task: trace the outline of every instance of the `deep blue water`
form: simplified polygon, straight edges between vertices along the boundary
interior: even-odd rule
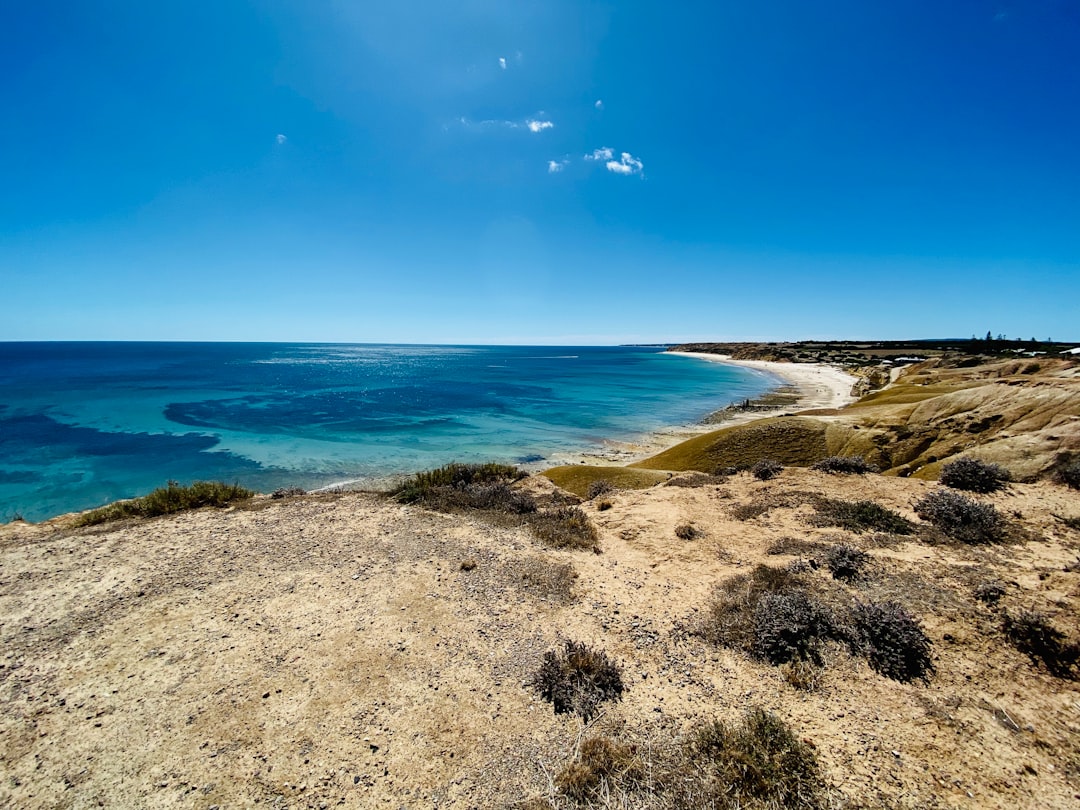
[[[776,384],[776,379],[755,371],[660,353],[658,349],[619,347],[500,347],[199,343],[0,343],[0,522],[18,514],[33,521],[141,494],[170,480],[222,479],[266,492],[284,484],[308,488],[423,469],[454,461],[557,462],[559,455],[597,448],[604,439],[628,440],[667,425],[687,424],[733,401],[758,395]]]

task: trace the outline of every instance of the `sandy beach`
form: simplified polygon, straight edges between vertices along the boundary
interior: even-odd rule
[[[728,427],[771,416],[800,411],[841,408],[858,399],[851,393],[857,378],[839,367],[824,364],[796,363],[731,359],[728,355],[673,351],[668,354],[739,366],[777,377],[798,392],[799,398],[793,403],[778,408],[736,412],[726,415],[722,424],[712,422],[666,427],[628,442],[607,440],[602,448],[591,452],[554,454],[538,464],[521,466],[536,471],[554,465],[577,464],[629,464],[651,456],[689,438],[723,427]]]

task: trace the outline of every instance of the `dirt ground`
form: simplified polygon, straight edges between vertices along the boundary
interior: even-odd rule
[[[1023,527],[1025,541],[999,546],[959,547],[816,528],[803,492],[876,502],[915,519],[911,504],[936,485],[926,481],[789,469],[770,482],[743,474],[695,486],[665,486],[610,494],[611,509],[582,506],[601,533],[601,553],[554,551],[539,546],[524,527],[486,522],[482,516],[438,514],[366,493],[312,496],[73,530],[68,519],[0,527],[0,807],[294,807],[489,808],[552,796],[554,775],[569,761],[586,729],[577,716],[557,715],[526,686],[545,652],[569,638],[598,645],[622,665],[627,691],[592,724],[657,746],[678,741],[698,720],[737,717],[751,705],[773,710],[814,746],[838,807],[1074,808],[1080,805],[1080,682],[1056,678],[1007,643],[1000,629],[1004,609],[1036,608],[1075,638],[1080,627],[1080,533],[1059,518],[1080,516],[1078,493],[1050,483],[1016,484],[993,496],[981,496]],[[707,643],[692,633],[717,582],[762,562],[782,567],[794,557],[765,553],[781,537],[851,542],[873,557],[867,580],[847,588],[853,599],[897,599],[920,618],[932,643],[936,672],[927,684],[890,681],[839,648],[831,649],[822,681],[813,692],[793,688],[778,669]],[[974,587],[993,578],[1007,583],[1001,607],[988,607],[974,597]],[[731,507],[756,502],[775,506],[741,521]],[[699,531],[695,539],[678,539],[674,528],[689,523]],[[540,492],[552,484],[535,476],[524,485]]]

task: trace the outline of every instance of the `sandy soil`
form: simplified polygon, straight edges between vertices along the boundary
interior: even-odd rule
[[[0,526],[0,807],[324,807],[489,808],[545,795],[585,731],[579,718],[555,714],[525,685],[546,651],[568,637],[599,645],[623,665],[628,692],[593,725],[651,746],[669,745],[704,717],[734,718],[752,704],[777,712],[815,745],[838,806],[909,808],[1076,808],[1080,799],[1080,683],[1054,678],[1002,640],[1000,612],[974,599],[973,587],[994,577],[1008,584],[1003,609],[1036,607],[1072,633],[1080,623],[1080,534],[1054,515],[1077,516],[1076,493],[1051,484],[1017,485],[986,499],[1027,528],[1028,541],[1002,547],[962,548],[851,535],[811,526],[806,492],[877,502],[914,519],[911,504],[934,485],[911,479],[833,476],[791,468],[769,483],[742,474],[723,481],[615,493],[609,510],[584,507],[601,534],[602,554],[540,548],[523,527],[401,506],[362,492],[306,497],[89,529],[70,529],[67,520]],[[765,553],[783,537],[858,543],[873,556],[869,577],[848,589],[853,599],[897,599],[920,617],[933,643],[936,673],[928,684],[891,682],[837,648],[816,691],[801,691],[787,684],[778,670],[690,635],[716,583],[761,561],[783,566],[793,558]],[[754,502],[788,504],[740,521],[731,507]],[[690,523],[701,532],[695,540],[678,540],[674,527]],[[535,477],[524,484],[539,493],[552,485]]]

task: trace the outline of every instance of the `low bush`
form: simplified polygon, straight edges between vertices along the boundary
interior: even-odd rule
[[[821,498],[814,504],[817,514],[813,522],[821,526],[835,526],[860,534],[866,531],[876,531],[890,534],[907,535],[914,533],[915,524],[894,511],[868,500],[854,502]]]
[[[270,497],[273,499],[283,499],[303,496],[307,494],[305,489],[297,487],[284,487],[274,490]]]
[[[515,489],[505,482],[496,483],[479,483],[450,486],[433,487],[424,494],[422,501],[425,506],[439,511],[448,512],[459,510],[476,510],[521,515],[533,513],[538,508],[531,494]]]
[[[621,700],[624,689],[621,668],[601,650],[594,649],[583,643],[567,640],[562,651],[550,651],[545,654],[540,668],[530,681],[532,688],[545,700],[552,703],[556,714],[575,713],[588,722],[596,713],[601,702]]]
[[[757,479],[762,481],[769,480],[778,476],[784,470],[784,465],[779,462],[769,459],[762,459],[753,465],[750,469],[751,474]]]
[[[700,530],[690,524],[682,524],[675,527],[674,532],[677,537],[683,540],[692,540],[698,538],[701,534]]]
[[[823,560],[834,579],[850,582],[858,580],[862,574],[862,570],[869,559],[869,555],[857,547],[847,544],[839,544],[824,550]]]
[[[451,463],[439,468],[418,473],[407,479],[392,490],[391,494],[401,503],[413,503],[425,500],[435,491],[444,491],[448,489],[463,489],[479,485],[506,484],[519,480],[528,475],[514,466],[492,463],[475,464]]]
[[[166,487],[155,489],[146,496],[114,503],[81,515],[75,523],[79,526],[89,526],[120,519],[133,517],[142,518],[162,515],[209,506],[222,507],[239,500],[245,500],[256,494],[236,484],[217,482],[195,481],[189,487],[173,481],[169,481]]]
[[[867,462],[862,456],[832,456],[824,458],[811,465],[810,469],[833,474],[856,474],[877,473],[879,468]]]
[[[567,506],[536,513],[530,517],[529,526],[532,532],[541,542],[550,547],[560,549],[598,550],[599,535],[583,510],[575,506]]]
[[[1062,467],[1059,471],[1057,476],[1060,482],[1073,489],[1080,489],[1080,461],[1074,461]]]
[[[1006,593],[1006,587],[1004,583],[999,580],[991,580],[979,584],[975,589],[974,594],[976,599],[988,605],[996,605]]]
[[[836,636],[835,625],[831,611],[825,606],[800,589],[788,592],[763,594],[755,607],[752,652],[759,658],[775,666],[795,660],[802,660],[820,663],[820,647],[823,641]]]
[[[969,544],[979,544],[999,542],[1004,539],[1005,522],[994,507],[945,489],[935,489],[915,504],[915,510],[920,518],[929,522],[953,540]]]
[[[993,493],[1005,487],[1012,479],[1011,473],[1005,468],[999,465],[964,457],[948,463],[943,466],[939,477],[940,483],[950,488],[979,493]]]
[[[852,651],[865,657],[872,668],[882,675],[901,682],[908,682],[918,679],[927,680],[934,670],[931,658],[931,643],[917,620],[893,600],[882,603],[868,603],[856,602],[852,609],[849,641]]]
[[[588,803],[600,800],[614,792],[627,793],[634,791],[644,778],[644,767],[635,747],[602,735],[586,738],[581,744],[577,757],[557,775],[555,783],[560,793],[577,803]]]
[[[1045,616],[1037,611],[1024,609],[1014,613],[1006,612],[1003,623],[1003,629],[1007,638],[1017,649],[1026,654],[1033,663],[1042,663],[1052,675],[1062,678],[1075,678],[1080,661],[1080,644],[1069,641],[1065,634],[1053,626]]]
[[[688,747],[688,757],[706,776],[707,801],[695,806],[743,808],[755,807],[774,808],[818,808],[823,804],[824,786],[813,748],[802,740],[776,715],[756,707],[749,710],[738,725],[730,725],[720,721],[708,722],[692,734]]]
[[[783,592],[803,588],[803,581],[796,575],[782,569],[758,564],[750,573],[733,576],[717,585],[696,632],[708,641],[721,646],[751,652],[754,640],[754,613],[761,598],[766,594]]]
[[[826,547],[820,542],[785,536],[773,542],[764,552],[768,555],[784,555],[813,554],[821,551]]]
[[[561,563],[541,558],[522,560],[517,567],[522,589],[539,598],[558,603],[568,603],[574,600],[573,585],[579,576],[571,564]]]
[[[587,499],[591,500],[601,495],[607,494],[613,491],[614,487],[610,481],[606,479],[598,479],[593,481],[588,485],[587,492]]]

